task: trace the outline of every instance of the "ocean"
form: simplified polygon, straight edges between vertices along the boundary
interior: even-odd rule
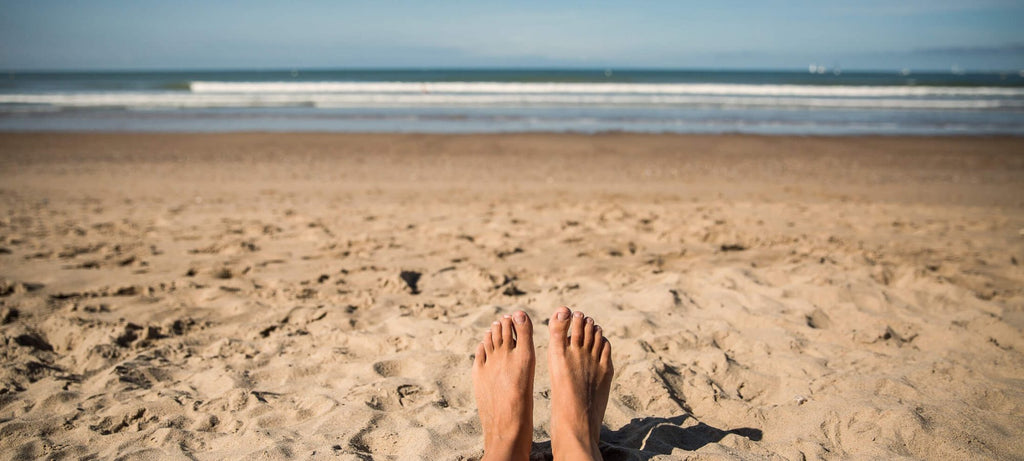
[[[103,131],[156,132],[297,131],[462,133],[515,132],[604,132],[741,133],[813,135],[1024,135],[1024,72],[986,73],[844,72],[812,66],[806,72],[631,70],[344,70],[7,73],[0,81],[0,131]]]

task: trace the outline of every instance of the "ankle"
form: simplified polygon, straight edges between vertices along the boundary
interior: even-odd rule
[[[481,461],[519,461],[528,460],[530,454],[529,452],[523,453],[519,450],[510,448],[501,450],[495,449],[490,450],[485,449],[484,455]]]
[[[561,436],[557,433],[552,439],[552,448],[553,456],[556,461],[561,460],[601,460],[602,458],[596,441],[592,441],[589,436],[585,436],[582,434],[565,434]]]
[[[484,456],[482,461],[524,460],[529,460],[532,443],[524,443],[523,435],[516,430],[512,437],[506,438],[489,438],[485,437],[484,448]]]
[[[530,455],[530,450],[528,449],[524,450],[518,447],[502,447],[500,448],[485,448],[483,457],[481,461],[524,461],[529,459]]]

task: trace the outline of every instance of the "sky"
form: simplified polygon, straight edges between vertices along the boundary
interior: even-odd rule
[[[513,1],[338,1],[50,0],[0,0],[0,70],[294,69],[323,68],[681,68],[704,69],[807,69],[811,63],[850,70],[949,70],[955,66],[968,71],[1024,69],[1024,0],[996,0],[730,1]]]

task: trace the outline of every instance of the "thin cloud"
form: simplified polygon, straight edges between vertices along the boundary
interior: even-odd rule
[[[955,56],[1013,56],[1024,55],[1024,43],[1016,43],[997,46],[970,46],[948,47],[937,47],[916,49],[911,52],[913,53],[928,55]]]
[[[957,0],[922,0],[896,3],[885,0],[878,1],[867,1],[833,7],[833,11],[838,14],[847,15],[876,16],[910,16],[943,13],[1003,9],[1021,9],[1021,3],[1016,0],[976,0],[969,2]]]

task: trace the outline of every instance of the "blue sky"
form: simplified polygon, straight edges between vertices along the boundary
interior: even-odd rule
[[[170,0],[20,1],[0,0],[0,69],[194,69],[261,68],[455,67],[710,68],[805,69],[811,63],[854,69],[948,70],[954,65],[969,70],[1024,70],[1024,2],[1000,0],[950,1],[730,1],[705,2],[661,1],[600,2],[488,1],[218,1]]]

